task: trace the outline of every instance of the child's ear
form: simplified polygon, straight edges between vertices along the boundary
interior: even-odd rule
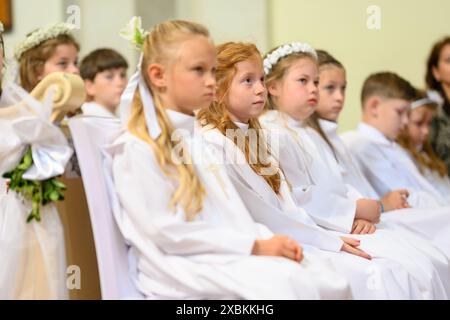
[[[267,91],[271,96],[278,97],[279,95],[279,89],[277,84],[275,83],[271,83],[273,84],[267,85]]]
[[[432,68],[432,72],[433,76],[436,80],[436,81],[440,82],[441,80],[440,74],[436,67],[433,66]]]
[[[166,87],[166,71],[164,67],[162,65],[154,63],[155,64],[150,64],[147,69],[147,75],[151,83],[155,86],[159,88],[163,88]]]
[[[381,101],[379,97],[373,96],[368,98],[365,104],[364,111],[367,115],[369,115],[373,118],[377,118],[379,109],[378,107]]]
[[[96,91],[95,90],[95,86],[94,81],[88,79],[86,80],[85,81],[85,87],[87,95],[92,97],[95,96]]]

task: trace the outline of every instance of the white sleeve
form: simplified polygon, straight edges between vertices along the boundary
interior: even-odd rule
[[[140,238],[151,241],[167,254],[180,255],[211,254],[237,254],[250,255],[254,244],[255,238],[232,229],[217,225],[213,225],[206,221],[198,220],[187,222],[181,209],[174,213],[170,211],[169,204],[173,190],[172,182],[161,173],[158,165],[155,161],[150,146],[133,141],[124,145],[124,153],[115,156],[113,166],[113,172],[117,194],[123,211],[123,219],[117,223],[123,223],[122,230],[131,230],[138,233]]]
[[[391,164],[384,157],[376,147],[366,143],[364,146],[359,147],[353,146],[349,146],[349,150],[361,169],[362,173],[374,188],[380,199],[389,192],[396,189],[407,188],[409,183],[402,178],[401,176],[396,174]]]
[[[7,120],[0,119],[0,176],[5,173],[13,169],[18,165],[20,161],[23,156],[24,147],[21,142],[19,138],[14,134],[13,129],[11,125],[11,121]]]
[[[281,167],[289,183],[292,187],[293,196],[298,205],[305,210],[314,219],[316,223],[326,228],[347,233],[351,231],[356,212],[356,202],[351,200],[347,199],[345,193],[338,194],[320,186],[312,185],[311,179],[308,175],[305,161],[297,150],[298,146],[287,137],[282,141],[283,146],[278,149],[278,156]]]
[[[339,252],[343,244],[342,240],[338,237],[312,223],[309,222],[307,215],[300,207],[296,211],[292,210],[288,212],[283,211],[273,206],[269,203],[261,199],[255,192],[245,185],[234,175],[230,174],[231,179],[242,199],[245,199],[244,203],[251,214],[254,220],[267,226],[274,233],[286,235],[294,239],[299,243],[313,246],[320,249],[335,252]]]

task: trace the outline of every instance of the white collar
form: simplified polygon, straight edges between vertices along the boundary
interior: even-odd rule
[[[306,125],[304,120],[298,120],[292,117],[286,113],[282,112],[280,112],[284,118],[285,118],[287,123],[290,127],[299,128],[306,128]]]
[[[298,120],[290,116],[286,113],[276,110],[270,110],[265,113],[260,117],[264,120],[270,122],[281,123],[279,122],[286,124],[284,125],[300,128],[305,128],[306,126],[307,125],[303,122],[305,121]]]
[[[394,144],[396,143],[392,141],[386,138],[386,137],[381,131],[374,127],[366,123],[361,122],[358,126],[357,131],[369,136],[372,140],[383,145],[392,146],[396,145]]]
[[[183,129],[187,130],[191,134],[195,133],[194,132],[196,119],[194,115],[189,115],[169,109],[165,109],[166,112],[173,125],[176,129]]]
[[[334,122],[327,120],[323,119],[319,119],[319,124],[324,131],[327,135],[337,135],[338,125],[336,122]]]
[[[93,102],[85,102],[81,107],[83,114],[87,116],[104,117],[105,117],[112,118],[110,117],[116,118],[116,116],[105,107],[97,103],[92,101]]]
[[[242,130],[245,132],[248,130],[249,126],[249,124],[248,123],[244,123],[236,121],[234,121],[232,122]]]

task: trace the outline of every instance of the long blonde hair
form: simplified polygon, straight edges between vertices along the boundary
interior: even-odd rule
[[[184,209],[187,221],[192,221],[202,209],[204,198],[206,194],[205,190],[196,174],[191,161],[175,163],[172,158],[172,151],[176,144],[171,138],[174,128],[162,104],[159,90],[151,82],[146,72],[150,64],[154,63],[167,64],[174,59],[174,50],[184,41],[192,36],[201,35],[209,38],[209,33],[207,29],[199,24],[191,22],[178,20],[172,20],[157,24],[145,39],[143,47],[142,76],[153,96],[158,122],[161,128],[161,134],[155,141],[149,136],[145,119],[142,100],[138,90],[136,91],[133,102],[131,116],[128,125],[128,129],[132,134],[148,143],[153,150],[157,161],[161,169],[166,176],[178,182],[177,188],[172,196],[169,206],[174,212],[178,205]],[[183,157],[188,160],[189,156],[184,152]]]
[[[237,71],[236,64],[251,59],[255,59],[261,62],[262,67],[262,60],[260,52],[254,44],[230,42],[217,46],[218,56],[218,63],[216,71],[216,79],[218,84],[217,93],[217,99],[206,109],[201,110],[198,114],[198,118],[202,125],[211,124],[226,136],[227,129],[239,130],[238,126],[231,120],[228,111],[227,99],[231,83]],[[268,168],[273,165],[268,161],[271,154],[268,145],[260,133],[262,129],[258,119],[250,119],[249,124],[249,129],[253,129],[258,133],[256,147],[264,149],[259,152],[250,146],[248,135],[245,135],[245,144],[237,143],[236,138],[234,142],[241,150],[245,155],[247,161],[254,172],[263,177],[273,190],[278,194],[280,193],[281,179],[278,169],[275,174],[263,174],[263,170]]]

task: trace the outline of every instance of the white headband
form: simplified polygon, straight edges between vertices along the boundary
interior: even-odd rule
[[[435,101],[427,97],[428,98],[423,98],[415,101],[411,103],[411,109],[415,109],[422,106],[431,104],[436,105],[438,105],[439,104]]]
[[[306,53],[312,55],[315,59],[319,59],[318,58],[317,54],[313,47],[306,43],[294,42],[289,44],[283,45],[279,47],[271,53],[267,55],[263,62],[265,74],[268,75],[275,64],[281,59],[294,53]]]
[[[427,93],[427,97],[433,101],[433,102],[439,106],[443,106],[444,104],[444,100],[440,93],[437,91],[432,90],[428,90]]]
[[[131,114],[132,102],[137,89],[139,88],[140,95],[143,106],[144,114],[149,134],[152,139],[157,139],[161,133],[161,129],[158,122],[153,98],[147,85],[144,79],[143,79],[141,70],[143,59],[143,53],[141,53],[135,74],[130,79],[126,88],[121,97],[121,101],[119,107],[120,116],[122,123],[126,125]],[[144,39],[148,34],[142,28],[141,17],[133,17],[125,28],[120,31],[120,35],[127,40],[133,43],[136,48],[141,50]]]

